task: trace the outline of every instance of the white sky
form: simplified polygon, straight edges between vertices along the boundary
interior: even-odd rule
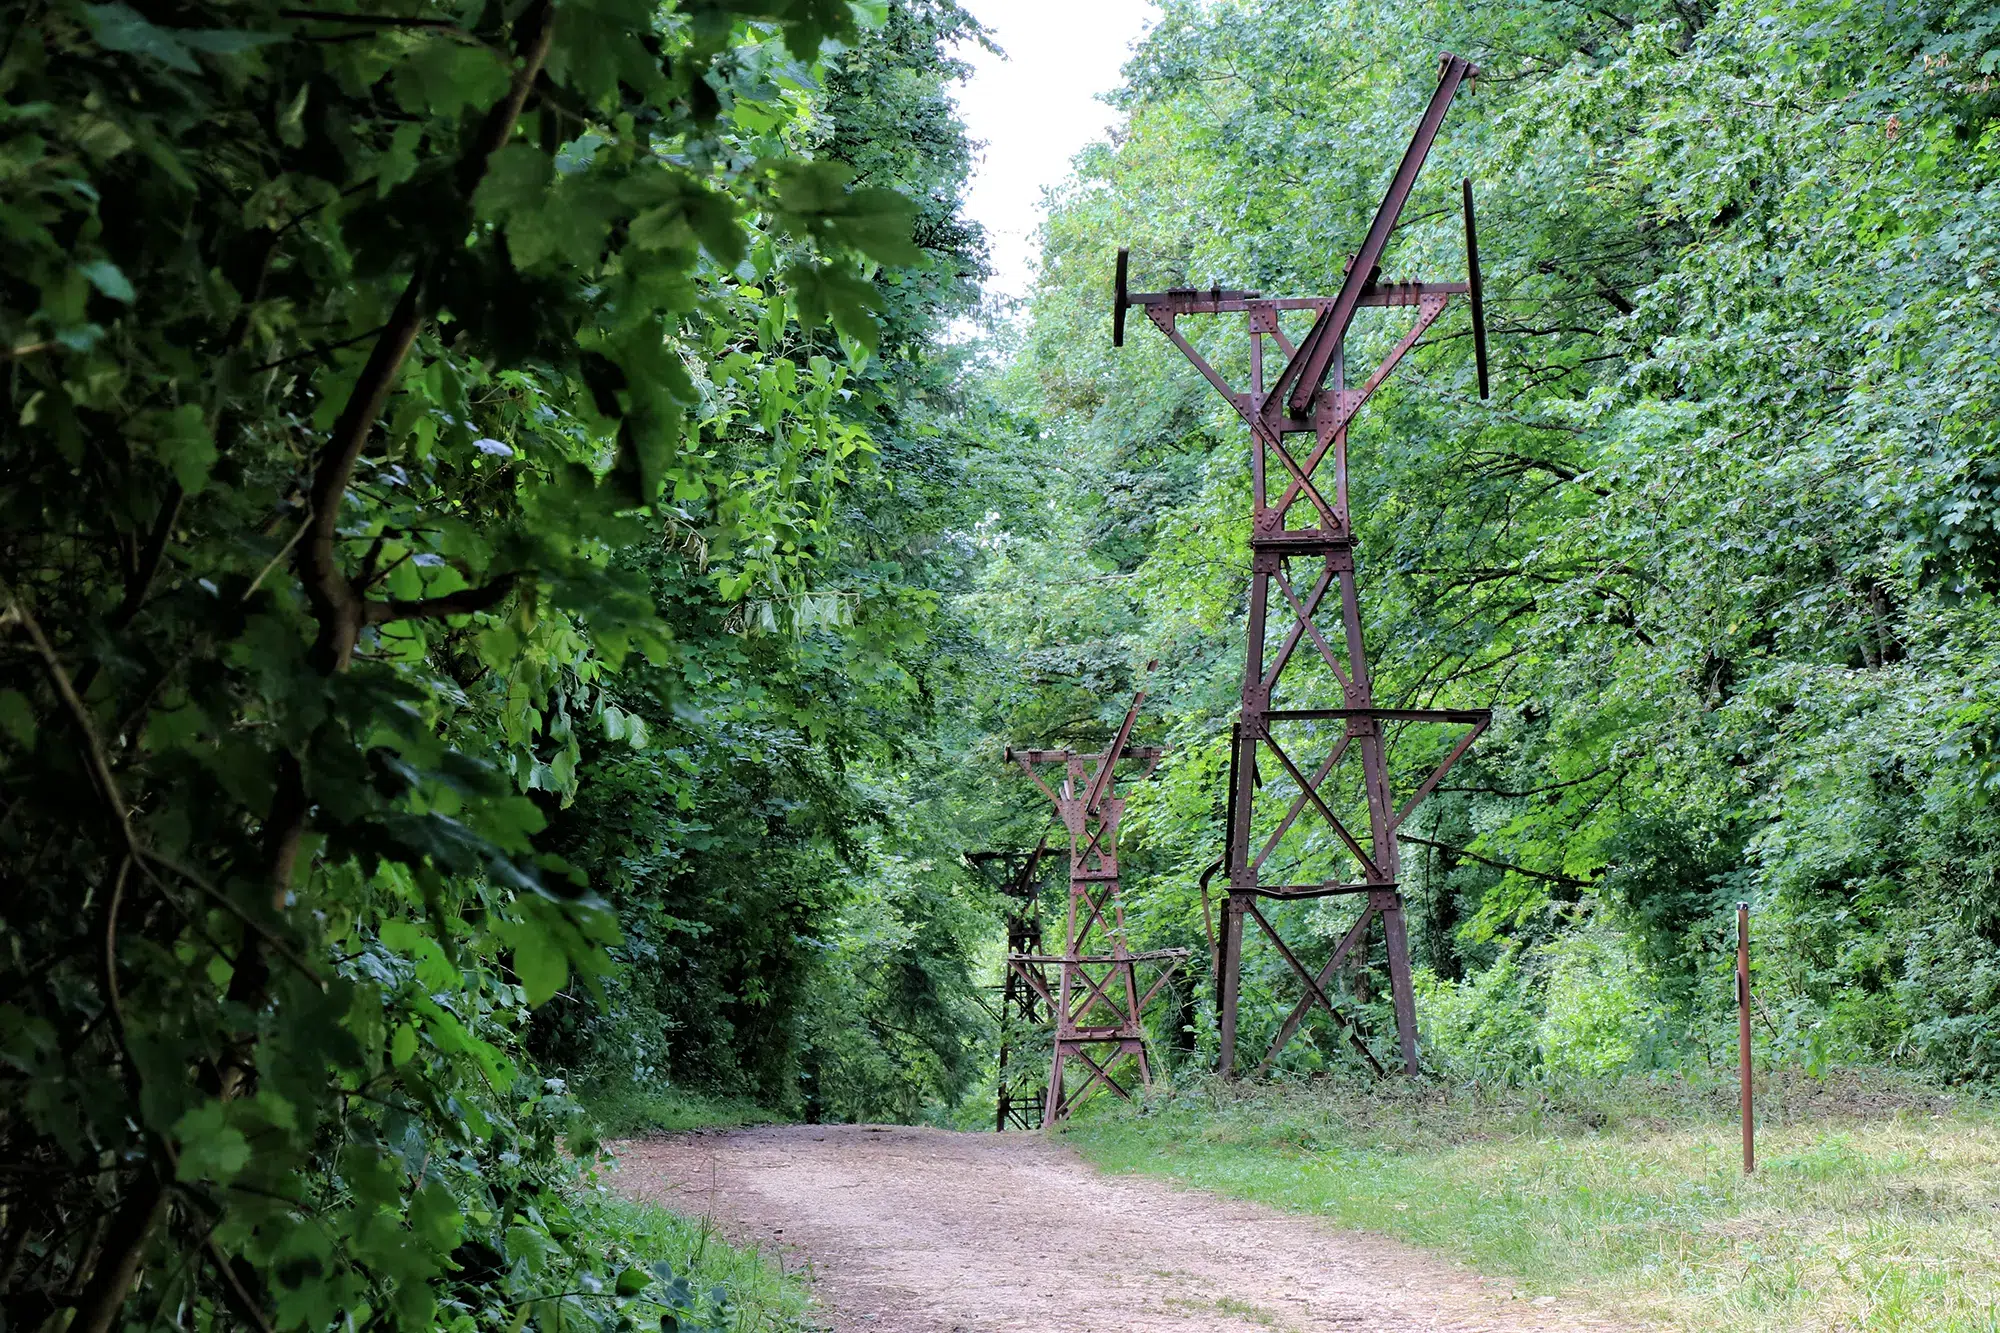
[[[967,201],[967,213],[985,227],[991,244],[994,275],[986,287],[990,295],[1025,296],[1035,277],[1035,232],[1043,217],[1042,193],[1066,177],[1071,157],[1113,125],[1116,113],[1096,97],[1117,87],[1132,45],[1157,16],[1151,0],[965,0],[966,7],[987,27],[1008,59],[1002,60],[981,49],[961,49],[976,71],[955,94],[972,139],[983,142]]]

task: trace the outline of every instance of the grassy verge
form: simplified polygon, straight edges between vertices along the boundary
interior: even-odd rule
[[[623,1246],[647,1264],[662,1262],[688,1284],[695,1306],[707,1320],[698,1326],[724,1333],[809,1333],[820,1326],[811,1321],[811,1295],[801,1279],[758,1250],[734,1248],[707,1222],[685,1218],[657,1206],[629,1201],[602,1192],[592,1195],[584,1213],[593,1231],[610,1242]]]
[[[1155,1174],[1401,1238],[1517,1281],[1527,1294],[1576,1294],[1651,1326],[1694,1330],[1905,1330],[1938,1333],[2000,1329],[2000,1122],[1989,1108],[1920,1090],[1846,1077],[1832,1081],[1780,1080],[1761,1094],[1758,1174],[1741,1176],[1733,1086],[1630,1082],[1562,1092],[1456,1095],[1432,1088],[1242,1090],[1208,1082],[1163,1095],[1142,1115],[1110,1111],[1074,1124],[1066,1139],[1106,1170]]]
[[[662,1262],[689,1286],[695,1308],[712,1323],[662,1326],[715,1328],[724,1333],[812,1333],[822,1327],[813,1321],[811,1293],[800,1275],[786,1271],[778,1258],[730,1245],[709,1220],[687,1218],[656,1205],[632,1201],[594,1189],[587,1204],[589,1223],[594,1231],[651,1263]],[[606,1140],[656,1133],[768,1123],[780,1118],[749,1100],[714,1097],[662,1087],[636,1087],[629,1085],[578,1087],[577,1098]]]
[[[599,1126],[606,1140],[651,1133],[772,1123],[783,1118],[745,1099],[716,1097],[665,1087],[636,1087],[628,1084],[610,1087],[583,1086],[577,1089],[576,1098]]]

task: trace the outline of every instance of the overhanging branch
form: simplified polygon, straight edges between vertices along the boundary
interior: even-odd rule
[[[422,619],[437,619],[489,610],[511,592],[519,578],[510,572],[485,585],[429,598],[410,600],[369,601],[365,603],[365,619],[368,624],[377,625],[399,620]]]

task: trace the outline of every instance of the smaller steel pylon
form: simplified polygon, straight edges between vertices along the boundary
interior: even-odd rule
[[[1008,964],[998,985],[999,1007],[990,1009],[997,1031],[995,1131],[1039,1128],[1045,1115],[1043,1082],[1012,1058],[1019,1033],[1043,1025],[1049,1016],[1040,996],[1021,973]],[[967,853],[965,859],[989,885],[1010,900],[1005,920],[1008,956],[1041,954],[1043,943],[1040,909],[1040,874],[1048,850],[1046,837],[1032,852],[982,851]]]
[[[1069,884],[1064,953],[1010,952],[1009,965],[1052,1011],[1056,1026],[1051,1068],[1043,1105],[1043,1125],[1056,1125],[1101,1086],[1130,1102],[1133,1089],[1118,1080],[1130,1067],[1140,1088],[1150,1084],[1151,1072],[1141,1019],[1145,1008],[1189,951],[1181,948],[1134,953],[1128,945],[1120,893],[1117,834],[1125,803],[1115,790],[1117,765],[1136,760],[1150,776],[1164,751],[1128,743],[1146,693],[1138,692],[1110,746],[1095,757],[1066,750],[1007,750],[1006,760],[1018,764],[1052,802],[1070,838]],[[1058,785],[1052,787],[1041,771],[1048,766],[1059,768]],[[1153,974],[1143,994],[1138,983],[1142,966]],[[1069,1083],[1072,1064],[1087,1072],[1079,1083]],[[1058,983],[1052,991],[1045,968],[1058,968]]]

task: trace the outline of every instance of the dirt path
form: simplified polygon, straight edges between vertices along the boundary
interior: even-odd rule
[[[811,1267],[815,1287],[836,1333],[1237,1333],[1448,1330],[1454,1333],[1567,1333],[1614,1328],[1550,1306],[1511,1298],[1504,1288],[1395,1242],[1144,1178],[1103,1176],[1057,1144],[1029,1135],[960,1134],[912,1127],[788,1126],[695,1134],[619,1144],[618,1188],[690,1215],[711,1217],[735,1240],[777,1246]]]

